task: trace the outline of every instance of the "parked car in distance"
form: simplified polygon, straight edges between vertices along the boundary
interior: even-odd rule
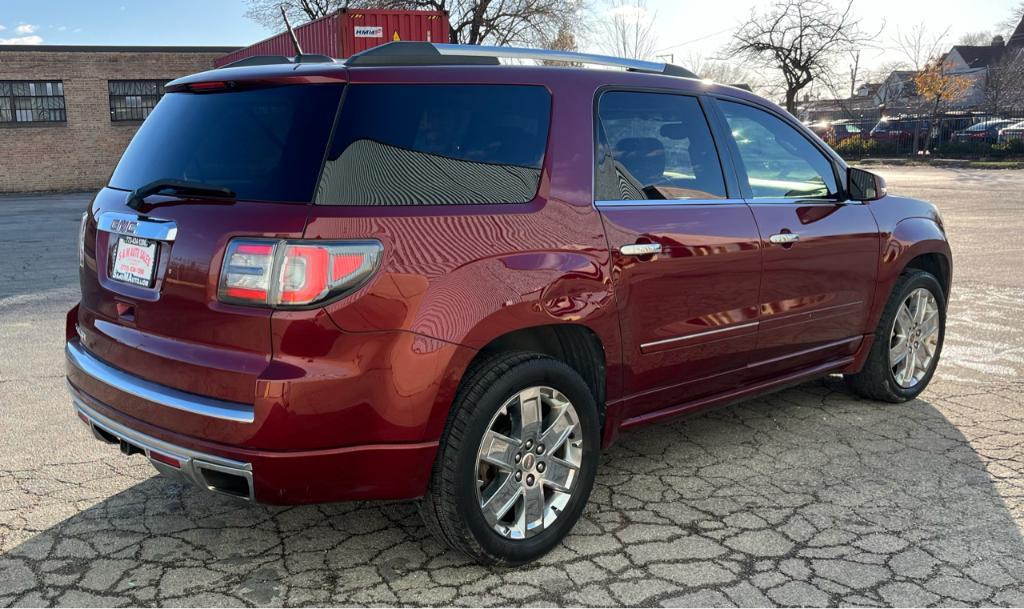
[[[928,131],[931,127],[929,119],[896,117],[890,118],[883,117],[869,132],[869,137],[874,140],[880,142],[906,144],[912,142],[916,129],[919,139],[923,142],[927,135]]]
[[[1000,130],[1013,124],[1015,121],[1004,119],[992,119],[976,123],[962,130],[953,133],[952,141],[960,143],[993,143],[997,141]]]
[[[934,375],[942,348],[953,261],[941,217],[930,203],[888,194],[883,178],[851,166],[783,109],[749,92],[706,82],[674,65],[560,52],[407,42],[384,45],[340,63],[316,58],[259,58],[173,81],[81,218],[79,250],[81,300],[66,316],[67,378],[75,412],[98,439],[147,458],[160,472],[209,491],[251,503],[294,504],[371,499],[417,500],[425,522],[444,542],[483,563],[519,564],[555,548],[579,519],[596,478],[600,452],[625,431],[837,372],[853,391],[870,399],[901,404],[920,395]],[[497,64],[503,56],[607,64],[627,71]]]
[[[853,137],[861,137],[862,131],[858,125],[852,123],[836,121],[832,123],[825,132],[824,140],[832,145]]]
[[[1003,143],[1016,140],[1024,140],[1024,121],[1020,121],[1006,126],[999,130],[997,141],[999,143]]]

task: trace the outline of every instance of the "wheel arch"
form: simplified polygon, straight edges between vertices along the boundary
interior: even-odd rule
[[[948,301],[951,287],[953,267],[951,250],[943,228],[933,217],[911,217],[899,221],[888,234],[883,234],[876,289],[864,332],[866,338],[852,364],[844,371],[857,373],[863,365],[873,341],[874,334],[885,307],[900,276],[908,269],[924,270],[935,275],[944,291],[944,297]]]
[[[951,284],[951,265],[949,259],[941,253],[932,250],[932,252],[922,253],[909,260],[904,267],[903,272],[909,269],[914,269],[928,272],[937,278],[943,290],[943,296],[948,302]]]
[[[543,354],[563,362],[579,373],[593,394],[603,426],[605,418],[605,407],[609,394],[609,368],[614,368],[614,353],[595,329],[579,323],[558,323],[535,325],[514,329],[493,337],[480,347],[471,358],[449,377],[458,385],[453,392],[447,392],[454,397],[465,378],[481,362],[501,352],[527,351]],[[451,400],[435,405],[435,412],[431,419],[429,437],[437,437],[442,433],[452,406]]]

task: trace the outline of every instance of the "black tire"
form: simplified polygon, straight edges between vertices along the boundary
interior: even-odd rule
[[[581,515],[593,486],[600,448],[600,423],[598,410],[591,391],[578,373],[566,364],[541,354],[521,352],[499,354],[484,361],[468,372],[455,400],[437,454],[427,495],[420,501],[420,512],[428,528],[446,544],[483,564],[520,564],[534,560],[553,549],[570,531]],[[480,442],[493,417],[507,400],[522,390],[533,386],[547,386],[558,390],[570,400],[578,417],[583,438],[581,462],[570,499],[553,523],[538,534],[519,540],[505,538],[487,524],[477,498],[477,453]]]
[[[941,355],[946,321],[946,300],[941,284],[931,273],[909,268],[899,278],[884,309],[877,327],[873,344],[867,359],[861,371],[844,377],[847,384],[855,393],[870,399],[895,403],[901,403],[914,399],[925,389],[933,376]],[[938,306],[939,324],[936,350],[929,369],[921,380],[908,389],[898,383],[889,364],[890,339],[899,309],[906,298],[917,288],[925,288],[931,292]]]

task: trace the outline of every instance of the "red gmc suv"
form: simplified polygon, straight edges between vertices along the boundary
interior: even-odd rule
[[[849,166],[793,117],[752,93],[703,81],[675,65],[520,49],[394,43],[337,63],[320,57],[261,58],[176,80],[134,137],[108,182],[83,215],[80,234],[81,302],[67,314],[67,376],[76,412],[98,438],[149,459],[158,470],[207,490],[254,502],[289,504],[364,499],[419,499],[426,523],[449,545],[487,563],[522,563],[549,551],[571,530],[588,500],[601,450],[621,431],[839,372],[859,395],[891,402],[910,401],[926,387],[940,358],[952,259],[941,218],[929,203],[888,195],[882,179]],[[497,55],[614,65],[624,70],[498,64]]]

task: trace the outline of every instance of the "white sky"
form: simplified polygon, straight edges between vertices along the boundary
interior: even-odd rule
[[[949,41],[951,45],[964,33],[994,29],[995,24],[1007,18],[1018,0],[854,0],[854,13],[862,19],[864,29],[873,32],[884,29],[875,44],[879,48],[865,50],[861,57],[861,65],[869,67],[899,58],[892,48],[897,26],[904,30],[923,21],[929,30],[938,33],[950,26]],[[696,52],[708,57],[715,55],[729,42],[730,35],[738,25],[747,19],[753,6],[768,8],[771,2],[752,0],[648,0],[648,10],[657,13],[658,50],[663,53],[675,53],[676,63],[684,63],[688,54]],[[832,0],[838,5],[845,4],[845,0]]]

